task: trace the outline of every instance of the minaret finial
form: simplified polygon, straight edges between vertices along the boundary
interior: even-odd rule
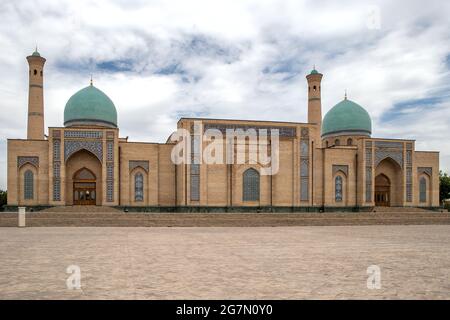
[[[344,99],[347,100],[347,89],[345,89],[345,94]]]
[[[92,87],[93,85],[93,78],[91,73],[90,84]]]

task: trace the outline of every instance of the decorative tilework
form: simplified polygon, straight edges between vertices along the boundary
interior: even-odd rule
[[[342,178],[341,176],[337,176],[335,179],[335,201],[338,202],[342,202],[343,198],[342,191]]]
[[[129,163],[129,170],[131,171],[137,167],[142,167],[148,174],[149,170],[149,161],[145,160],[130,160]]]
[[[403,143],[399,142],[380,141],[376,141],[375,144],[375,167],[382,161],[387,158],[391,158],[403,169]]]
[[[143,201],[144,199],[144,184],[142,172],[141,174],[140,172],[135,175],[135,201]]]
[[[108,141],[106,142],[107,152],[107,161],[113,161],[114,159],[114,141]]]
[[[407,150],[406,153],[406,164],[407,166],[411,166],[412,164],[412,152],[411,150]]]
[[[53,160],[56,161],[60,161],[60,155],[61,147],[60,149],[61,144],[60,140],[56,139],[54,139],[53,142]]]
[[[373,167],[373,152],[372,145],[373,147],[372,141],[366,141],[365,146],[365,190],[366,188],[365,201],[368,202],[372,202],[372,194],[373,192],[372,187],[373,173],[372,175]]]
[[[53,200],[56,201],[60,201],[61,199],[61,179],[60,175],[61,159],[61,141],[58,139],[54,139],[53,142]]]
[[[408,202],[412,202],[412,169],[411,167],[407,167],[406,170],[406,201]]]
[[[427,188],[426,183],[426,179],[423,177],[422,177],[419,182],[419,201],[422,202],[426,202],[427,200],[426,190]]]
[[[103,137],[103,135],[102,131],[87,131],[69,130],[65,130],[64,133],[64,137],[67,138],[84,138],[99,139]]]
[[[382,161],[387,158],[391,158],[393,160],[402,168],[403,168],[403,152],[400,150],[382,150],[376,149],[375,154],[375,166],[376,166]]]
[[[29,163],[35,166],[35,167],[39,167],[39,157],[35,156],[18,156],[17,160],[17,164],[18,168],[22,167],[24,164]]]
[[[61,131],[59,130],[53,130],[53,135],[52,133],[53,138],[58,138],[58,140],[61,136]]]
[[[301,133],[300,146],[300,201],[309,201],[309,128],[302,127],[300,133]]]
[[[190,166],[190,201],[200,201],[200,174],[201,142],[201,136],[195,135],[191,135],[191,159],[192,163]],[[196,132],[200,130],[197,129]]]
[[[207,123],[203,126],[205,131],[211,129],[219,130],[222,134],[226,134],[226,130],[241,130],[246,131],[250,129],[255,129],[258,135],[262,129],[266,131],[268,135],[272,130],[278,130],[281,137],[296,137],[296,127],[288,127],[270,126],[248,125],[244,125],[222,124],[218,123],[218,124]]]
[[[200,165],[198,164],[191,164],[190,167],[190,197],[191,201],[199,201],[200,199],[200,173],[199,175],[200,169]]]
[[[114,201],[114,167],[113,163],[107,163],[107,182],[106,180],[107,188],[107,201],[110,202]]]
[[[103,145],[101,141],[96,141],[74,140],[66,140],[64,143],[64,147],[65,161],[67,161],[70,156],[76,152],[81,150],[84,149],[93,153],[102,163],[103,159]]]
[[[432,167],[418,167],[417,170],[418,170],[418,174],[424,173],[431,177],[432,175]]]
[[[383,141],[375,141],[375,147],[378,148],[382,148],[399,149],[403,149],[403,143],[401,142]]]
[[[113,202],[114,200],[114,179],[115,181],[114,172],[114,140],[107,140],[106,143],[106,156],[107,182],[106,180],[107,188],[107,201],[109,202]]]
[[[332,168],[333,176],[339,171],[343,172],[347,177],[348,175],[348,165],[333,165]]]
[[[259,201],[260,197],[260,177],[258,171],[252,168],[249,168],[244,172],[243,177],[243,201]]]
[[[34,198],[34,175],[32,171],[31,170],[27,170],[24,174],[24,199],[29,200],[35,199]]]

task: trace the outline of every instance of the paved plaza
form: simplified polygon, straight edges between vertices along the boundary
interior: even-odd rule
[[[169,228],[71,228],[0,228],[0,299],[359,299],[450,299],[450,225],[424,225],[420,226],[358,226],[226,228],[215,227]],[[68,289],[66,281],[70,275],[65,270],[72,265],[79,266],[81,273],[81,290]],[[381,272],[381,289],[367,289],[367,267],[377,265]]]

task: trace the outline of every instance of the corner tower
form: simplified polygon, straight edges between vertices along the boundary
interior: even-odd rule
[[[43,70],[46,59],[40,56],[40,55],[37,49],[31,55],[26,57],[29,65],[29,88],[28,111],[27,139],[44,140],[44,113],[43,90]]]
[[[306,77],[308,84],[308,123],[314,123],[318,125],[317,132],[316,143],[320,144],[321,138],[320,140],[321,130],[322,117],[321,110],[321,82],[323,75],[314,68]]]

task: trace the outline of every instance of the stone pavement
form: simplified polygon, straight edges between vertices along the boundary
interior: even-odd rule
[[[419,299],[450,299],[450,225],[425,225],[421,226],[359,226],[224,228],[217,227],[167,228],[70,228],[0,228],[0,299],[334,299]],[[81,270],[81,290],[69,290],[66,286],[66,267],[77,264]],[[377,265],[381,270],[381,289],[367,289],[367,267]]]

